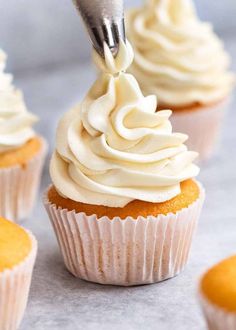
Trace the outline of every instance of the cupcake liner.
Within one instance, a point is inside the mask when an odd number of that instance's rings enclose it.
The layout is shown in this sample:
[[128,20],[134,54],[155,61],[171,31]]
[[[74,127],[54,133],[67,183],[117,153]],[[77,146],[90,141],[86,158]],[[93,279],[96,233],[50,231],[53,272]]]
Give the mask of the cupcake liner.
[[209,330],[235,330],[236,328],[236,313],[229,312],[209,302],[207,298],[201,293],[199,295],[199,299],[204,316]]
[[183,268],[187,262],[193,234],[197,223],[204,198],[204,190],[200,184],[200,195],[198,199],[188,207],[180,211],[175,214],[171,213],[167,215],[151,216],[145,218],[141,216],[136,219],[129,217],[123,220],[118,217],[111,219],[105,216],[99,219],[94,215],[88,216],[84,213],[78,213],[61,208],[49,202],[47,195],[48,191],[47,189],[44,199],[44,203],[56,235],[66,267],[75,276],[86,280],[103,284],[109,284],[126,286],[152,283],[164,280],[178,274]]
[[47,149],[47,145],[45,140],[41,138],[42,145],[41,149],[33,158],[28,161],[28,163],[25,167],[21,166],[17,166],[6,168],[0,168],[0,212],[1,216],[14,221],[18,221],[28,216],[33,208],[35,199],[38,191],[39,186]]
[[214,153],[217,148],[219,137],[224,115],[228,106],[229,101],[225,101],[213,106],[203,106],[198,109],[175,111],[171,117],[171,122],[173,127],[173,131],[177,132],[181,132],[186,134],[190,137],[186,142],[186,144],[190,150],[197,151],[199,154],[199,160],[202,161],[209,159]]
[[13,268],[0,272],[0,330],[16,330],[19,326],[23,316],[27,303],[28,297],[31,281],[32,273],[35,261],[37,250],[37,241],[31,233],[27,231],[31,239],[32,245],[32,249],[30,253],[27,258]]

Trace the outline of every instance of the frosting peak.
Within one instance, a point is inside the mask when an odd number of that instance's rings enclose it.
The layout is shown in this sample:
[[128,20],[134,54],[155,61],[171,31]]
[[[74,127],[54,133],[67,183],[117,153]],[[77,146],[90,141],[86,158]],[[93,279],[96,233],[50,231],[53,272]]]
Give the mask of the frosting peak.
[[37,117],[32,114],[28,112],[25,106],[22,94],[20,91],[15,89],[12,84],[12,76],[4,73],[5,66],[6,60],[6,55],[0,49],[0,153],[6,151],[22,146],[24,144],[35,135],[35,134],[31,126],[37,121]]
[[159,101],[162,105],[175,106],[182,106],[191,105],[196,103],[203,104],[213,103],[219,101],[227,96],[231,91],[234,84],[234,75],[228,71],[230,60],[220,40],[214,33],[210,24],[201,22],[197,16],[194,4],[191,0],[148,0],[145,6],[127,11],[127,33],[135,52],[135,57],[132,65],[129,70],[137,79],[143,91],[147,95],[151,93],[157,95]]
[[[52,180],[59,194],[75,201],[97,205],[102,205],[112,207],[122,207],[135,199],[151,202],[162,202],[172,198],[180,193],[180,182],[196,176],[199,171],[198,167],[192,163],[198,154],[188,151],[184,143],[188,139],[186,135],[172,132],[172,128],[169,118],[171,114],[171,110],[156,111],[157,104],[156,97],[152,95],[144,97],[135,78],[131,75],[123,72],[116,72],[118,67],[115,60],[110,59],[110,55],[105,52],[105,60],[100,59],[100,63],[107,63],[100,67],[104,72],[100,75],[89,91],[82,103],[65,114],[59,123],[56,138],[56,150],[53,155],[50,166],[50,172]],[[107,67],[115,74],[107,73]],[[120,49],[121,54],[124,50],[122,45]],[[124,52],[124,58],[130,58]],[[121,68],[127,67],[122,64]]]
[[97,50],[93,50],[93,58],[94,62],[100,71],[105,72],[112,74],[115,74],[122,71],[126,71],[126,70],[131,64],[133,60],[134,56],[133,50],[128,40],[127,39],[125,43],[122,39],[120,39],[118,52],[115,58],[114,58],[112,53],[107,44],[105,42],[104,45],[104,58],[101,57],[96,51]]

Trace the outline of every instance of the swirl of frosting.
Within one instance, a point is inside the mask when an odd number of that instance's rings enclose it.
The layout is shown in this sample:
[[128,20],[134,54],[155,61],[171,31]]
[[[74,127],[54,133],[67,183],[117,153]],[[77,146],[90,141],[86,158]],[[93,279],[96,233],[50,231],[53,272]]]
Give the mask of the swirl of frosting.
[[230,92],[234,84],[234,75],[228,71],[229,63],[229,57],[224,50],[222,43],[214,33],[210,24],[201,22],[197,17],[194,5],[191,0],[148,0],[147,4],[143,7],[131,10],[127,12],[127,33],[134,49],[135,57],[129,72],[135,75],[144,93],[148,94],[152,93],[158,96],[159,101],[161,105],[176,106],[182,106],[196,104],[207,104],[218,101],[226,97]]
[[126,70],[131,64],[133,60],[134,56],[133,50],[128,40],[126,40],[126,44],[122,39],[120,39],[119,44],[119,49],[115,59],[109,49],[108,45],[104,42],[104,52],[105,56],[103,59],[94,49],[93,52],[93,60],[95,64],[100,71],[115,74],[122,71],[126,71]]
[[12,76],[4,73],[5,66],[6,60],[6,55],[0,49],[0,153],[13,149],[17,148],[23,145],[30,139],[35,136],[32,126],[37,120],[37,117],[27,111],[24,102],[23,97],[20,91],[15,89],[12,84]]
[[53,155],[50,166],[50,172],[52,180],[59,194],[75,201],[97,205],[101,205],[113,207],[122,207],[135,199],[151,202],[162,202],[172,198],[180,193],[180,182],[198,175],[199,169],[192,162],[198,154],[188,151],[184,143],[187,138],[185,134],[173,133],[169,118],[171,110],[156,111],[157,102],[155,95],[144,97],[135,79],[132,75],[121,72],[116,75],[105,73],[100,75],[81,104],[66,113],[59,123],[56,138],[56,150]]

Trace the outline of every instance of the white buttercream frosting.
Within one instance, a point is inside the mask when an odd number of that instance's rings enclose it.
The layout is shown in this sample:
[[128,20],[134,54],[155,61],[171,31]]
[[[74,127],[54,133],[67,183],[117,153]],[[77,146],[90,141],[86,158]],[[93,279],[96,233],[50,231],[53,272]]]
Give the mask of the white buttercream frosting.
[[127,12],[127,30],[128,36],[134,49],[135,57],[133,64],[128,71],[134,74],[145,94],[155,94],[161,104],[176,106],[190,105],[195,103],[206,104],[218,101],[226,97],[230,92],[234,84],[234,75],[228,71],[230,60],[221,41],[215,34],[210,24],[202,22],[198,19],[194,5],[191,0],[148,0],[144,6]]
[[[144,97],[135,78],[131,75],[123,72],[117,73],[116,66],[113,61],[113,65],[106,65],[106,73],[102,73],[94,84],[81,104],[65,114],[59,123],[56,138],[56,150],[53,155],[50,166],[50,172],[53,183],[60,195],[78,202],[115,207],[122,207],[131,201],[135,199],[151,202],[162,202],[172,198],[180,193],[180,182],[196,176],[199,171],[198,167],[192,163],[197,154],[188,150],[183,143],[188,139],[186,135],[172,132],[172,128],[169,119],[172,111],[168,110],[156,112],[157,101],[155,96]],[[125,64],[128,55],[124,53],[126,48],[120,47],[119,62]],[[110,50],[105,47],[105,62],[110,61]],[[122,71],[126,68],[126,63],[123,67],[119,64],[117,67]],[[109,66],[111,72],[107,72]]]
[[27,111],[24,102],[23,97],[20,91],[15,89],[12,84],[12,76],[8,74],[4,73],[5,66],[6,60],[6,55],[0,49],[0,153],[6,151],[17,148],[23,145],[30,139],[35,135],[32,126],[38,118]]
[[131,64],[133,62],[134,56],[133,50],[128,40],[126,40],[126,44],[122,39],[120,39],[119,46],[119,50],[115,58],[109,50],[108,44],[104,43],[104,50],[105,56],[104,58],[99,55],[94,48],[93,53],[93,60],[98,69],[102,72],[106,72],[109,73],[114,74],[118,73],[122,71],[126,71],[127,69]]

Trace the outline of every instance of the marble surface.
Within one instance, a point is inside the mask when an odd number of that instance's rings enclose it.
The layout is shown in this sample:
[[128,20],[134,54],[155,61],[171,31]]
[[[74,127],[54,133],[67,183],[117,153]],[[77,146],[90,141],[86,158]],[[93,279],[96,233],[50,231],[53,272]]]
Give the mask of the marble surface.
[[[196,290],[199,277],[205,269],[223,257],[236,253],[236,219],[235,215],[236,207],[236,129],[236,100],[234,99],[224,124],[225,128],[221,148],[212,160],[202,166],[202,170],[199,178],[206,188],[207,197],[193,245],[190,260],[184,272],[175,278],[158,284],[128,288],[105,286],[89,283],[75,278],[67,272],[63,264],[51,226],[42,205],[42,193],[50,182],[46,163],[39,199],[32,215],[24,224],[34,232],[39,242],[39,251],[33,278],[28,307],[20,330],[42,330],[46,329],[55,330],[61,329],[66,330],[94,330],[98,328],[102,330],[118,329],[131,330],[173,330],[205,330],[205,324],[198,305],[196,295]],[[57,120],[66,109],[80,99],[93,80],[94,72],[90,65],[62,67],[56,70],[46,70],[30,75],[18,76],[17,85],[23,88],[29,108],[41,115],[41,121],[38,125],[38,129],[49,141],[51,151],[54,141],[54,136]],[[226,44],[236,58],[236,46],[233,39],[229,38]]]

